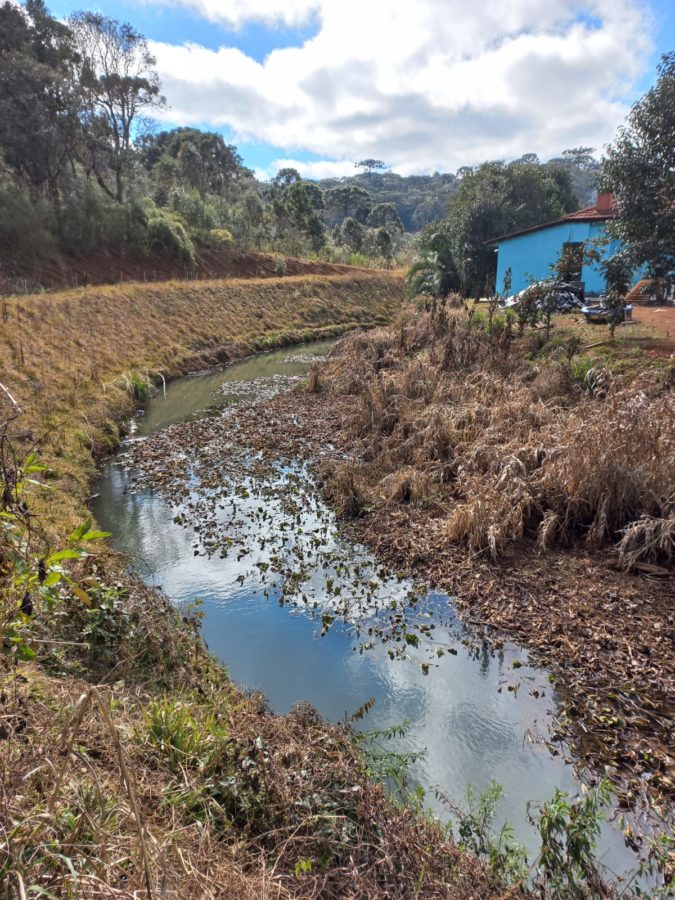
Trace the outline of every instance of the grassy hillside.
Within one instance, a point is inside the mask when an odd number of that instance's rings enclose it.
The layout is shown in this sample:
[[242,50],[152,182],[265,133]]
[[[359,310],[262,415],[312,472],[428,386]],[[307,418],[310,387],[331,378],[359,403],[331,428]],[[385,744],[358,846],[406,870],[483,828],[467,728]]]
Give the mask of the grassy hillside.
[[[403,290],[399,277],[385,273],[355,273],[338,277],[312,276],[277,279],[191,282],[140,283],[86,288],[53,294],[6,298],[2,302],[2,331],[0,339],[0,379],[24,412],[13,425],[22,447],[40,449],[44,462],[57,474],[47,512],[53,525],[76,516],[87,491],[95,457],[118,443],[120,422],[147,390],[148,381],[171,377],[192,369],[236,359],[259,350],[343,332],[360,325],[371,325],[388,321],[401,302]],[[8,398],[0,393],[2,419],[8,410]]]

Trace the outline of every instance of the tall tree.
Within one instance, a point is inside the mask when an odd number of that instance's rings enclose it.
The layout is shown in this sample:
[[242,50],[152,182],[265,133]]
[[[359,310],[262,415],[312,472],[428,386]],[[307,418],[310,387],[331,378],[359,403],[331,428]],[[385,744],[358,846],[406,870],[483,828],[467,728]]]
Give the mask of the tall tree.
[[[174,178],[181,182],[181,186],[197,190],[203,199],[207,193],[226,197],[235,181],[252,175],[242,164],[242,159],[234,146],[225,143],[221,134],[186,127],[182,127],[156,134],[144,134],[136,140],[135,145],[139,151],[142,164],[151,173],[158,168],[173,168]],[[172,167],[168,162],[169,158],[177,163]]]
[[582,170],[592,169],[596,161],[594,157],[595,148],[579,146],[581,147],[571,148],[564,150],[562,156],[571,165]]
[[636,267],[645,265],[652,276],[673,283],[675,274],[675,50],[663,55],[659,65],[657,82],[633,107],[624,126],[620,128],[617,138],[607,149],[603,165],[603,186],[615,193],[621,214],[607,226],[610,234],[624,243],[628,249],[632,264]]
[[[295,170],[280,170],[276,178],[283,176],[275,187],[282,192],[273,199],[273,208],[281,236],[309,240],[312,250],[317,251],[325,244],[325,230],[318,213],[323,207],[323,193],[315,184],[302,180]],[[279,187],[285,181],[285,187]]]
[[569,190],[569,180],[560,173],[549,173],[547,166],[529,162],[516,161],[507,165],[502,162],[488,162],[463,173],[458,192],[448,201],[448,225],[453,257],[462,276],[467,294],[474,296],[488,295],[493,292],[496,262],[494,249],[485,242],[501,234],[553,220],[576,208],[576,201]]
[[364,223],[373,204],[373,199],[370,193],[357,185],[350,184],[339,186],[328,191],[325,196],[325,206],[327,210],[332,212],[342,219],[352,217]]
[[397,232],[402,235],[404,229],[397,211],[396,206],[392,203],[381,203],[375,205],[371,210],[367,219],[367,225],[370,227],[379,228],[383,227],[392,232]]
[[[120,204],[125,199],[126,175],[130,162],[132,140],[147,123],[147,116],[165,105],[165,99],[161,96],[159,79],[155,67],[157,61],[151,53],[146,39],[131,26],[94,12],[80,12],[69,20],[80,57],[80,81],[86,100],[89,131],[93,141],[90,150],[91,165],[101,187]],[[107,161],[114,176],[114,190],[107,185],[101,165],[102,157]]]
[[286,167],[279,170],[271,182],[271,193],[273,198],[280,198],[291,185],[302,182],[302,177],[296,169],[291,167]]
[[35,191],[45,190],[55,204],[58,200],[61,177],[72,155],[79,131],[79,94],[74,68],[77,59],[70,30],[48,14],[42,0],[28,0],[24,9],[7,2],[0,6],[0,148],[7,164]]
[[366,174],[371,174],[375,170],[383,170],[387,168],[387,166],[385,162],[381,160],[372,158],[367,158],[355,163],[355,167],[364,169]]

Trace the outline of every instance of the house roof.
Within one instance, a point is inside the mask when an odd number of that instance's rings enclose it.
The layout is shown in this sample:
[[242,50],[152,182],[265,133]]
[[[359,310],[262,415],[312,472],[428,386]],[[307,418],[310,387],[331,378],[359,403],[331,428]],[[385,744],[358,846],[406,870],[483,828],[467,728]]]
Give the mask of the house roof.
[[604,220],[617,217],[618,213],[618,207],[613,203],[610,208],[600,209],[596,206],[591,206],[575,212],[566,215],[559,221],[576,220],[580,220],[584,221],[593,220]]
[[505,234],[494,238],[486,242],[486,244],[495,244],[515,237],[551,227],[563,224],[570,221],[600,221],[615,218],[618,214],[618,209],[614,201],[600,209],[598,204],[570,213],[558,219]]

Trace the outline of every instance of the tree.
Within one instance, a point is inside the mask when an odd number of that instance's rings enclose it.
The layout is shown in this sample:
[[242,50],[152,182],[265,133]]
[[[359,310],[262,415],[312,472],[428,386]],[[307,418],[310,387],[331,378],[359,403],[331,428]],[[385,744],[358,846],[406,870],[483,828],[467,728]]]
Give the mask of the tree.
[[386,162],[378,159],[368,158],[355,163],[355,167],[364,169],[365,173],[369,175],[372,174],[373,170],[383,170],[387,168]]
[[545,165],[517,161],[507,165],[502,162],[485,163],[463,174],[457,193],[448,201],[448,228],[451,239],[453,256],[462,275],[467,293],[472,297],[493,294],[496,262],[494,250],[487,242],[500,235],[554,220],[577,206],[569,188],[569,182],[559,173],[554,176]]
[[462,292],[462,278],[452,250],[452,237],[446,224],[433,223],[422,233],[419,244],[420,256],[405,276],[409,297],[427,297],[434,309],[438,300],[446,298],[451,292]]
[[302,178],[299,172],[295,168],[287,167],[279,170],[271,182],[271,190],[273,198],[277,198],[283,195],[287,188],[294,184],[302,182]]
[[588,170],[594,167],[596,161],[593,155],[595,148],[591,147],[577,147],[564,150],[562,154],[564,160],[573,166],[581,170]]
[[79,112],[79,91],[75,76],[76,55],[70,30],[48,14],[42,0],[28,0],[24,10],[8,2],[0,5],[0,149],[8,166],[15,171],[33,191],[45,191],[54,205],[58,204],[61,179],[73,155],[80,131]]
[[[325,244],[325,232],[323,224],[318,215],[318,211],[323,209],[323,193],[316,185],[302,180],[295,170],[280,170],[275,181],[282,176],[276,187],[281,190],[281,195],[273,198],[273,208],[280,233],[284,236],[292,238],[299,236],[310,241],[312,250],[317,251]],[[280,187],[285,182],[286,187]],[[292,175],[281,173],[293,173]]]
[[625,304],[625,297],[629,290],[633,268],[627,252],[619,252],[601,262],[601,267],[606,283],[606,290],[605,305],[609,310],[609,318],[610,336],[614,338],[615,326],[624,318]]
[[327,191],[325,199],[325,208],[343,219],[351,216],[359,221],[365,221],[373,204],[372,196],[368,191],[356,185],[342,185]]
[[339,243],[347,246],[354,252],[360,251],[362,247],[365,234],[365,228],[357,221],[351,217],[346,217],[343,221],[338,234]]
[[387,266],[390,265],[393,257],[394,249],[393,239],[389,230],[385,227],[381,227],[377,229],[375,240],[376,246],[381,256],[385,259]]
[[[146,39],[131,26],[93,12],[81,12],[72,17],[69,21],[80,57],[80,83],[86,99],[87,111],[87,124],[92,139],[89,158],[95,175],[104,191],[120,203],[125,200],[125,176],[130,160],[131,145],[136,132],[145,124],[147,115],[165,105],[165,100],[160,94],[159,79],[155,69],[156,60],[150,51]],[[108,163],[114,174],[115,182],[114,190],[109,188],[103,176],[102,158]]]
[[162,166],[162,160],[170,159],[176,162],[175,175],[183,187],[198,190],[203,199],[207,193],[225,197],[233,183],[251,174],[242,164],[242,159],[234,146],[225,143],[221,134],[181,126],[170,131],[143,135],[135,142],[143,165],[150,172]]
[[603,165],[602,184],[616,195],[620,212],[618,218],[608,223],[608,234],[625,244],[633,267],[645,266],[652,277],[672,283],[675,279],[675,138],[675,50],[663,55],[659,65],[657,82],[633,107],[624,126],[620,128],[617,138],[607,149]]
[[252,189],[245,192],[234,211],[233,229],[236,237],[247,247],[259,245],[266,236],[266,221],[264,204],[256,190]]
[[367,217],[367,226],[375,228],[384,228],[392,232],[397,232],[402,235],[404,229],[397,211],[396,206],[392,203],[382,203],[374,205]]

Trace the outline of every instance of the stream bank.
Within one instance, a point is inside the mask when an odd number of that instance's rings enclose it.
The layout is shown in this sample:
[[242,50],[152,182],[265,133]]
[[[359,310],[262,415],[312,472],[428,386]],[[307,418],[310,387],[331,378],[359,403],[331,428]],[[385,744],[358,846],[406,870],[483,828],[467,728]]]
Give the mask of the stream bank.
[[[135,570],[180,605],[199,599],[205,640],[239,686],[263,690],[277,712],[286,712],[299,701],[309,700],[325,718],[339,721],[375,700],[363,723],[364,728],[394,729],[408,718],[408,728],[395,745],[401,753],[428,752],[412,764],[412,774],[439,815],[447,815],[443,794],[459,801],[469,783],[484,788],[492,775],[505,786],[507,801],[502,805],[533,856],[537,847],[526,816],[526,800],[546,800],[557,786],[573,793],[579,788],[563,744],[556,743],[555,696],[548,673],[531,665],[525,650],[506,641],[496,648],[476,636],[458,620],[449,596],[433,592],[376,561],[363,547],[344,538],[331,510],[323,503],[292,439],[308,420],[300,394],[274,395],[291,386],[322,346],[266,355],[209,375],[180,380],[149,405],[124,453],[106,466],[94,509],[98,521],[117,535],[117,547],[133,556]],[[601,859],[614,872],[630,867],[634,862],[616,831],[605,829]],[[253,432],[259,441],[287,454],[250,452]],[[321,412],[315,407],[311,420],[319,425],[333,413],[330,403]],[[327,440],[326,452],[336,453]]]

